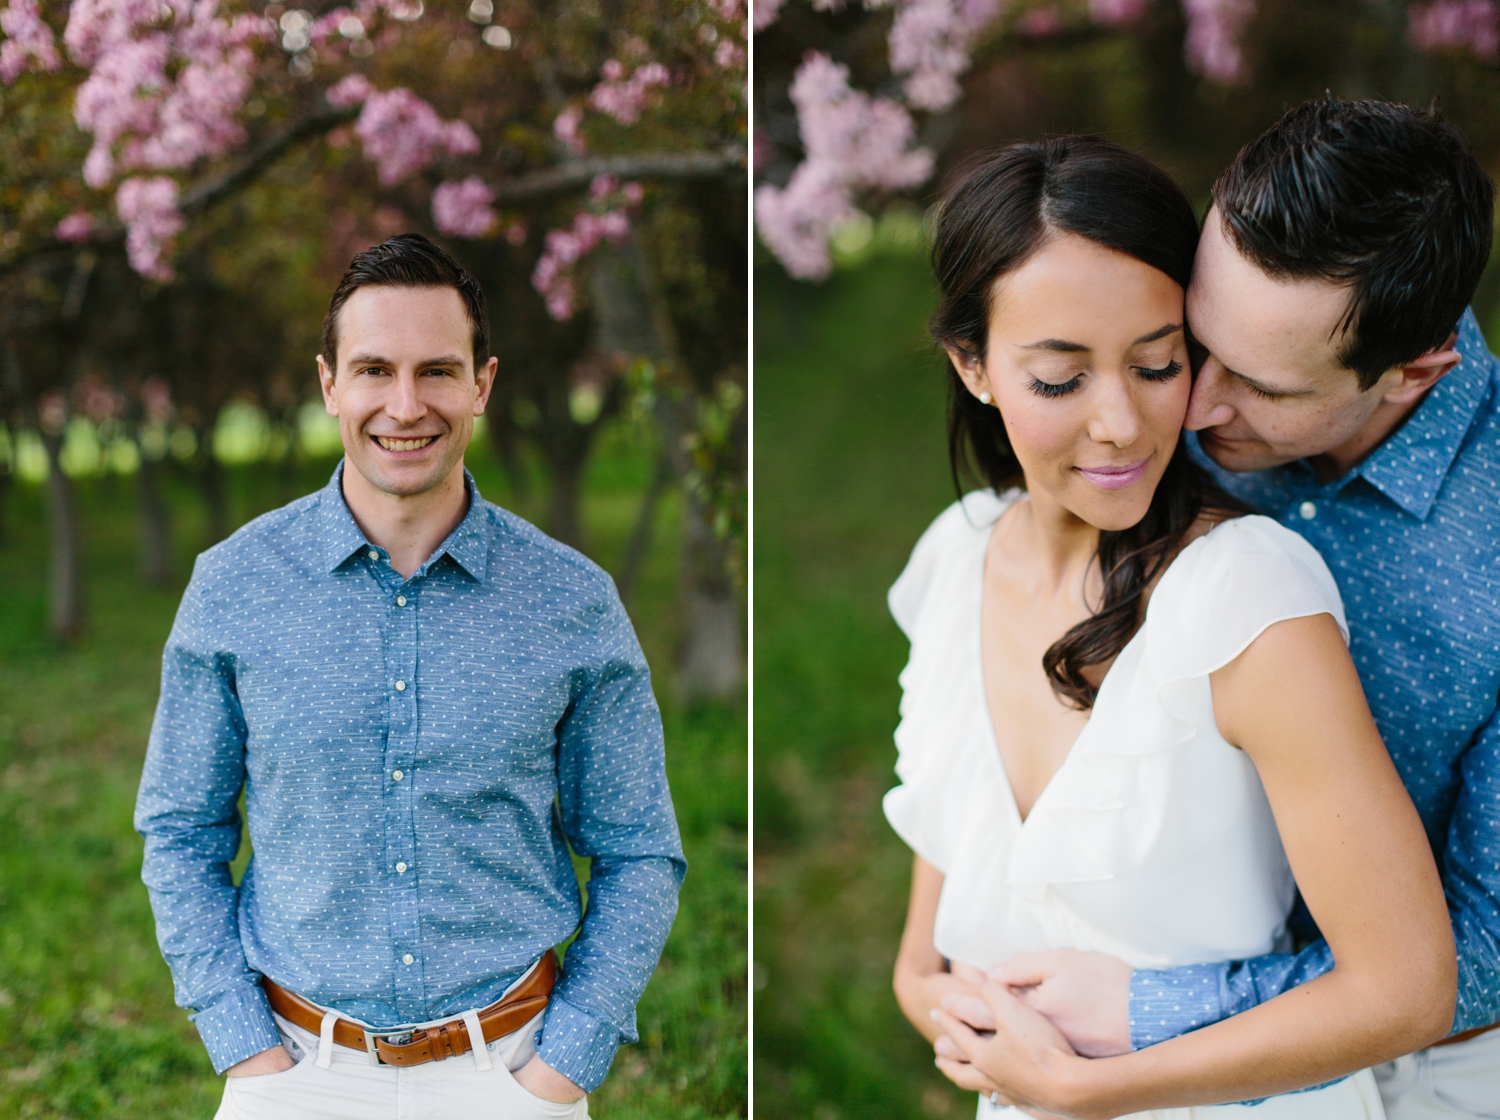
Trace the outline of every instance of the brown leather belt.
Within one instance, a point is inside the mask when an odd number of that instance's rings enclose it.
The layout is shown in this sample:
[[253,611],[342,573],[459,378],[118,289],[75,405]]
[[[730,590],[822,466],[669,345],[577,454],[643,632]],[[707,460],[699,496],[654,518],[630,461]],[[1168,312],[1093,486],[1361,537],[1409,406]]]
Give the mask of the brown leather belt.
[[1470,1029],[1452,1035],[1431,1045],[1435,1046],[1441,1046],[1463,1042],[1491,1031],[1500,1028],[1500,1021],[1488,1025]]
[[[334,1024],[333,1041],[340,1045],[369,1054],[371,1063],[406,1067],[463,1055],[475,1048],[462,1018],[426,1028],[375,1031],[341,1017]],[[528,977],[502,999],[478,1012],[479,1021],[485,1043],[492,1042],[522,1027],[545,1008],[559,972],[555,954],[549,949]],[[261,981],[273,1011],[312,1034],[319,1034],[324,1010],[264,976]]]

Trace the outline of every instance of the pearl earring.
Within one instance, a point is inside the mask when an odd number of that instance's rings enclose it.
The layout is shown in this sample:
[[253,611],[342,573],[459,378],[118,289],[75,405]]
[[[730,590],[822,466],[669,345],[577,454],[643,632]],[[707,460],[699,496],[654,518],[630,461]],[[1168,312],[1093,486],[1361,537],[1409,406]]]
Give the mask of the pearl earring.
[[989,405],[992,399],[990,393],[987,391],[982,391],[979,395],[978,399],[982,404]]

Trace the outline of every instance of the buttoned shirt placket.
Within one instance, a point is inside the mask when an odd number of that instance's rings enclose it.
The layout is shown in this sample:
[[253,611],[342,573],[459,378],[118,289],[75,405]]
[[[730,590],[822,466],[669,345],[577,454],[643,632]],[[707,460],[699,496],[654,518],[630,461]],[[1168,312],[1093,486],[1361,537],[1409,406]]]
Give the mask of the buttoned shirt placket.
[[423,975],[415,817],[418,716],[418,614],[419,590],[426,577],[426,565],[403,582],[384,551],[370,548],[364,558],[389,608],[385,655],[387,718],[382,782],[385,853],[384,877],[389,889],[395,1001],[403,1018],[410,1022],[422,1021],[427,1003]]

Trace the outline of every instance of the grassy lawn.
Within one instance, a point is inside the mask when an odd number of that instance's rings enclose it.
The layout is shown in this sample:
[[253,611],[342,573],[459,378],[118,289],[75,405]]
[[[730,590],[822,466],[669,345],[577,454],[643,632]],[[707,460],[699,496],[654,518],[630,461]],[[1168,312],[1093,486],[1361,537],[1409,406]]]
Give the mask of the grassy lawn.
[[906,642],[886,611],[885,595],[925,525],[954,497],[944,455],[944,383],[923,331],[932,289],[921,258],[887,256],[838,274],[824,286],[795,284],[773,267],[757,274],[755,648],[756,652],[755,1065],[757,1116],[769,1118],[971,1117],[975,1098],[956,1090],[933,1069],[931,1049],[902,1018],[890,989],[890,976],[905,911],[911,854],[884,821],[879,798],[895,781],[893,739]]
[[[45,639],[46,522],[39,488],[17,485],[3,510],[8,537],[0,546],[0,582],[7,594],[0,616],[0,831],[9,839],[0,852],[0,1117],[206,1118],[213,1114],[222,1088],[185,1013],[173,1006],[169,973],[159,955],[145,890],[140,881],[141,840],[130,825],[134,798],[158,687],[160,652],[204,528],[197,494],[179,479],[172,482],[177,587],[148,590],[136,576],[135,494],[130,477],[83,479],[77,491],[85,532],[89,629],[77,646],[60,651]],[[743,1116],[745,1093],[746,740],[743,707],[666,710],[669,773],[691,870],[664,959],[637,1011],[642,1044],[621,1050],[610,1079],[591,1099],[591,1113],[607,1118]],[[623,438],[605,444],[595,459],[584,509],[591,554],[610,568],[622,553],[650,462]],[[631,607],[664,704],[668,703],[676,587],[676,512],[667,506]],[[232,473],[233,523],[239,524],[290,497],[275,466],[250,466]],[[507,488],[482,447],[469,462],[486,497],[506,504]],[[333,462],[304,463],[290,489],[303,494],[325,483]]]

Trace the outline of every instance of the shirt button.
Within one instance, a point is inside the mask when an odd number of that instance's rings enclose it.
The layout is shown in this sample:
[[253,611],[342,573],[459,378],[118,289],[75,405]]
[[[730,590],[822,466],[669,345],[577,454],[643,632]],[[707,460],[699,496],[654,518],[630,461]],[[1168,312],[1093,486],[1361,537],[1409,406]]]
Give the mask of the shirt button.
[[397,874],[404,874],[408,865],[404,862],[398,862],[396,865]]
[[395,689],[399,692],[405,690],[406,686],[405,682],[401,680],[395,681]]
[[410,965],[414,962],[414,958],[412,954],[408,953],[403,955],[402,959],[402,963],[406,965]]
[[403,596],[398,596],[396,600],[396,604],[400,607],[404,607],[407,602],[406,598]]
[[404,776],[403,771],[398,769],[392,773],[392,779],[398,782],[402,780]]
[[378,561],[380,557],[379,552],[372,550],[368,552],[368,558],[373,561]]
[[1305,520],[1311,520],[1315,518],[1317,511],[1316,505],[1311,501],[1305,501],[1298,507],[1298,512],[1300,517]]

